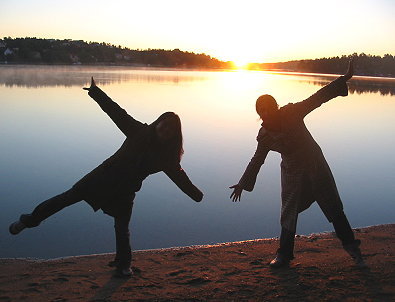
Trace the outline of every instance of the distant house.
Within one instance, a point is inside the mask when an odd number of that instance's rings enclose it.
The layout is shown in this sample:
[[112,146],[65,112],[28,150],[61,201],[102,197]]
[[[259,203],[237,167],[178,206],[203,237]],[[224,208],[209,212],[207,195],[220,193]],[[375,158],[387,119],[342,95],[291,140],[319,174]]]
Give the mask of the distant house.
[[73,40],[69,39],[64,39],[61,44],[63,46],[70,46],[71,45],[71,41]]
[[70,59],[73,64],[81,64],[79,57],[76,55],[70,54]]
[[72,45],[79,47],[83,47],[86,43],[82,40],[72,40],[71,42],[71,46]]
[[14,51],[9,48],[8,48],[4,51],[4,54],[5,56],[9,56],[14,54]]
[[29,52],[29,57],[32,59],[37,61],[42,59],[41,53],[37,51],[33,51]]

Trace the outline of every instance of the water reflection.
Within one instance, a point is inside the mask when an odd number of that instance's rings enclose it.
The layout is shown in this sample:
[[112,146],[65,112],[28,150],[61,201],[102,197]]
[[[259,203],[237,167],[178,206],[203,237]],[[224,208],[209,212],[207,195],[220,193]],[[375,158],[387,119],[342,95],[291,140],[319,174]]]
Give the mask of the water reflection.
[[89,83],[90,76],[93,76],[98,84],[103,85],[113,83],[130,82],[128,81],[149,83],[152,82],[172,83],[200,81],[208,79],[204,75],[184,72],[180,73],[164,69],[160,70],[156,69],[143,68],[113,67],[104,66],[100,67],[78,66],[48,66],[4,65],[0,67],[0,84],[9,87],[21,87],[34,88],[55,86],[62,87],[66,87],[77,86],[81,87]]
[[[395,96],[395,78],[364,77],[360,76],[354,76],[348,84],[350,94],[355,93],[359,94],[368,93],[379,93],[383,96],[388,95]],[[309,83],[320,86],[324,86],[334,79],[337,76],[327,75],[316,75],[312,76],[311,74],[297,74],[301,77],[301,81],[306,81]]]
[[[279,74],[256,71],[234,72],[212,72],[153,70],[132,70],[127,68],[97,67],[19,67],[1,66],[0,87],[0,135],[2,142],[0,161],[0,257],[38,257],[43,258],[95,253],[112,252],[114,247],[113,222],[108,216],[93,212],[85,203],[77,204],[52,217],[37,228],[13,237],[7,233],[8,224],[22,212],[30,211],[37,203],[65,190],[118,149],[125,137],[81,88],[94,75],[107,93],[138,120],[149,123],[166,111],[176,111],[182,119],[185,153],[182,164],[196,185],[204,191],[206,197],[201,204],[193,202],[175,187],[163,173],[149,177],[137,195],[131,225],[134,250],[241,240],[277,236],[279,231],[280,191],[279,155],[271,152],[258,177],[257,184],[252,193],[245,193],[241,203],[231,203],[228,187],[238,181],[256,147],[256,136],[260,123],[255,112],[255,100],[260,94],[269,93],[276,97],[281,105],[306,98],[333,78],[315,75]],[[393,222],[395,211],[393,204],[394,188],[395,146],[392,139],[395,128],[395,97],[378,92],[355,94],[328,102],[306,118],[306,124],[323,149],[333,171],[349,218],[354,227]],[[298,233],[307,234],[313,232],[333,230],[316,205],[300,216]],[[367,85],[366,91],[370,91],[371,83],[362,79],[359,85]]]
[[[82,86],[87,85],[91,76],[95,78],[98,84],[103,85],[114,83],[130,82],[145,83],[157,82],[160,83],[170,83],[175,84],[185,82],[204,81],[209,79],[210,77],[207,73],[181,70],[178,73],[173,70],[163,69],[162,70],[146,68],[115,67],[101,66],[96,67],[82,66],[52,66],[0,65],[0,84],[9,87],[21,87],[34,88],[56,86],[61,87]],[[356,76],[349,83],[350,93],[374,93],[378,92],[382,95],[395,95],[395,78],[360,77]],[[324,86],[336,76],[330,75],[326,75],[291,73],[283,73],[291,76],[294,75],[298,77],[298,81],[305,82],[319,86]]]

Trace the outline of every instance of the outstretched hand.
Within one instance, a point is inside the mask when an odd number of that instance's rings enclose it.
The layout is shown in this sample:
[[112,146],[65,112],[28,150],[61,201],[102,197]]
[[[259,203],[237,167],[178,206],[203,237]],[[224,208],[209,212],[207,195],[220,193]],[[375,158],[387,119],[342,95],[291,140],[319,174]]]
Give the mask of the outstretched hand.
[[235,202],[240,201],[241,197],[241,196],[243,189],[239,184],[237,184],[229,187],[230,189],[234,189],[230,197],[234,203]]
[[90,91],[92,88],[96,87],[96,84],[92,76],[91,78],[91,84],[89,88],[84,87],[83,89],[86,90]]
[[352,77],[354,73],[354,66],[353,59],[350,59],[348,69],[345,75],[343,76],[346,81],[347,81],[352,78]]

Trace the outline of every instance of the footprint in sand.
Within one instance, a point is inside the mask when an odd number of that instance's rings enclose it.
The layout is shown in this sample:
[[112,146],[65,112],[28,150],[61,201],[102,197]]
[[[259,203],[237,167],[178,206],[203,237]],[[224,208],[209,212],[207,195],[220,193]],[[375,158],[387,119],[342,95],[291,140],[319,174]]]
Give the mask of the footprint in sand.
[[53,281],[62,282],[67,282],[70,280],[68,279],[63,277],[59,277],[59,278],[52,279]]
[[230,253],[239,255],[243,256],[247,256],[247,254],[245,252],[241,251],[226,251],[226,253]]
[[179,271],[175,271],[168,274],[170,276],[176,276],[183,273],[188,272],[185,270],[177,270]]
[[64,298],[54,298],[56,299],[52,300],[52,302],[65,302],[68,300]]
[[30,293],[34,292],[41,293],[41,290],[38,289],[34,287],[30,288],[22,290],[24,292]]
[[137,268],[139,267],[132,266],[132,270],[134,274],[141,274],[142,273],[141,269]]
[[230,272],[224,273],[224,276],[231,276],[236,274],[240,274],[242,271],[237,269],[235,270]]
[[101,287],[97,285],[93,285],[89,287],[92,289],[97,289]]
[[187,251],[183,252],[180,252],[175,255],[175,257],[180,257],[188,255],[195,254],[191,251]]
[[147,260],[151,260],[149,261],[153,262],[157,264],[161,264],[161,262],[151,258]]
[[263,263],[263,259],[256,259],[258,260],[251,261],[250,264],[253,265],[262,265]]
[[205,277],[204,278],[200,277],[197,277],[199,278],[195,278],[187,281],[183,284],[194,285],[200,285],[211,282],[211,280]]

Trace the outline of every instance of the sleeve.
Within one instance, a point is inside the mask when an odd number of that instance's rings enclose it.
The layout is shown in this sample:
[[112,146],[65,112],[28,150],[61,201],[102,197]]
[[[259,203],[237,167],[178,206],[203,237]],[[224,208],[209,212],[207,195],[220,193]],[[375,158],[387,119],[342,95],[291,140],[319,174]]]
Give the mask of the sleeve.
[[345,78],[341,76],[319,90],[314,94],[308,98],[303,101],[294,104],[294,108],[298,115],[303,118],[308,114],[315,109],[319,107],[324,103],[338,96],[348,96],[348,89]]
[[201,201],[203,197],[203,193],[191,182],[189,178],[185,172],[178,163],[177,165],[171,167],[164,170],[164,172],[180,189],[192,199],[197,202]]
[[264,163],[268,153],[270,150],[264,141],[264,135],[261,135],[263,127],[257,138],[258,143],[257,148],[247,167],[238,184],[245,190],[251,192],[255,185],[257,176],[261,167]]
[[122,108],[102,91],[99,87],[95,86],[89,90],[89,96],[95,100],[101,108],[113,121],[122,132],[127,136],[133,134],[137,129],[142,127],[144,124],[136,120],[132,117]]

